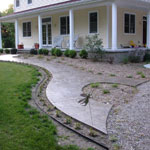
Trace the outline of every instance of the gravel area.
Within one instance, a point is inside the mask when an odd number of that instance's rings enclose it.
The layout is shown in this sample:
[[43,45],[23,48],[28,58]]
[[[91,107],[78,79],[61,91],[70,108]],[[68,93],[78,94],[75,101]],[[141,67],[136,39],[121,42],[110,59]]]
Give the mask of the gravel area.
[[125,105],[122,105],[121,104],[119,113],[117,114],[112,110],[111,114],[109,115],[108,124],[108,132],[110,135],[110,137],[116,136],[118,145],[122,146],[121,147],[121,150],[149,150],[150,148],[150,101],[150,95],[149,91],[150,87],[150,82],[148,82],[138,87],[138,91],[140,91],[133,97],[132,101],[131,101]]

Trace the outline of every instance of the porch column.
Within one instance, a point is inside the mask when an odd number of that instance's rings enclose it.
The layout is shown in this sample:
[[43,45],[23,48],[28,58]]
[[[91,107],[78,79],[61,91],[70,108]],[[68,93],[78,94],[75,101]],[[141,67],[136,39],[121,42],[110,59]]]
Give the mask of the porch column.
[[147,48],[149,48],[150,50],[150,10],[147,15]]
[[117,48],[117,7],[116,3],[112,3],[112,50],[116,50]]
[[107,36],[106,34],[107,38],[107,44],[106,48],[109,48],[109,39],[110,25],[110,6],[107,6]]
[[70,49],[73,50],[74,48],[74,11],[71,9],[69,12],[70,26]]
[[1,28],[2,26],[0,22],[0,48],[2,48],[2,32]]
[[39,36],[39,47],[41,50],[42,46],[42,25],[41,16],[39,14],[38,19],[38,30],[39,34],[38,32]]
[[18,20],[16,18],[15,23],[15,43],[16,49],[18,49],[19,41],[19,33],[18,24]]

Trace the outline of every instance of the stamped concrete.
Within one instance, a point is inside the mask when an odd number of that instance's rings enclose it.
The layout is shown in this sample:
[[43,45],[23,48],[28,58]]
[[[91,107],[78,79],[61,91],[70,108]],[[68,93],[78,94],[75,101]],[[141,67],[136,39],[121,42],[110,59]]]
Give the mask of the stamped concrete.
[[84,98],[81,96],[82,92],[82,88],[86,85],[97,82],[108,83],[117,83],[132,86],[136,86],[144,82],[142,81],[144,80],[125,79],[119,78],[103,78],[97,75],[94,75],[91,73],[83,71],[73,68],[70,66],[64,65],[59,63],[49,62],[43,60],[39,60],[35,58],[21,59],[22,58],[13,57],[13,55],[0,55],[0,60],[9,61],[22,62],[39,66],[44,68],[51,72],[53,76],[52,79],[48,85],[46,92],[48,98],[54,106],[55,106],[60,110],[75,119],[95,128],[96,129],[101,131],[107,134],[106,123],[109,112],[112,106],[113,105],[107,104],[106,104],[90,99],[89,103],[85,106],[83,106],[77,102],[82,99]]

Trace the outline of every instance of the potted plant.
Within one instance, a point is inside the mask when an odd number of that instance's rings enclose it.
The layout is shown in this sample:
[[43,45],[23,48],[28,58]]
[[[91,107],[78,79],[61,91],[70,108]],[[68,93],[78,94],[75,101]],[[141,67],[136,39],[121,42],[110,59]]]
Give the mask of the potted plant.
[[35,49],[39,49],[39,44],[37,43],[34,44],[35,48]]
[[24,44],[22,43],[20,44],[18,44],[18,49],[24,49]]

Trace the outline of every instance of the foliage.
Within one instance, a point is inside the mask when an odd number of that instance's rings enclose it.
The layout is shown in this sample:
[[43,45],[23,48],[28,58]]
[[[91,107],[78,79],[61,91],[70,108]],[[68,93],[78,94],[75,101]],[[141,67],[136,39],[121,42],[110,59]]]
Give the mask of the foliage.
[[75,125],[75,129],[78,130],[82,129],[81,128],[81,124],[80,123],[76,123]]
[[110,91],[108,89],[104,89],[103,92],[103,94],[110,94]]
[[93,83],[89,86],[91,86],[91,88],[98,88],[100,85],[100,83]]
[[13,48],[11,50],[11,54],[17,54],[17,49]]
[[127,57],[125,57],[122,62],[125,64],[128,64],[129,62],[129,58]]
[[75,58],[77,54],[78,53],[74,50],[70,50],[69,53],[69,57],[71,58]]
[[9,49],[5,49],[5,53],[8,54],[10,54],[10,50]]
[[62,52],[60,49],[55,49],[55,53],[54,51],[55,56],[59,57],[62,56],[63,53]]
[[80,57],[84,59],[87,59],[88,57],[88,52],[85,50],[81,50],[79,54]]
[[52,48],[51,51],[51,55],[54,56],[55,56],[55,52],[56,48]]
[[143,60],[145,62],[149,62],[150,60],[150,54],[148,53],[146,53]]
[[69,54],[70,50],[68,49],[66,49],[64,53],[65,56],[68,57],[69,57]]
[[43,49],[39,49],[38,52],[38,54],[42,55],[43,53]]
[[129,56],[129,61],[132,63],[139,63],[140,61],[140,56],[136,56],[132,55],[133,56]]
[[0,49],[0,53],[3,53],[3,49]]
[[[2,41],[2,43],[4,48],[14,48],[15,46],[15,31],[14,24],[12,23],[2,23],[2,38],[3,36]],[[5,16],[13,13],[13,5],[10,5],[9,8],[2,12],[1,11],[1,16]]]
[[43,53],[44,55],[48,55],[49,54],[49,50],[47,49],[43,49]]
[[35,55],[39,54],[37,53],[39,52],[35,49],[31,49],[30,52],[30,54]]
[[34,85],[38,82],[38,76],[37,78],[38,73],[37,69],[30,66],[23,65],[17,64],[13,64],[1,62],[0,67],[1,72],[0,75],[0,84],[1,82],[0,91],[1,91],[0,98],[0,122],[1,120],[0,128],[1,130],[0,147],[3,147],[3,150],[14,149],[19,150],[21,146],[21,150],[30,150],[34,149],[41,150],[80,150],[77,146],[68,145],[70,146],[63,146],[58,145],[57,140],[57,131],[55,126],[52,122],[48,117],[41,114],[35,109],[32,108],[27,102],[31,99],[32,87]]
[[[86,37],[87,43],[86,41],[85,48],[86,50],[90,52],[99,54],[101,57],[101,59],[104,53],[103,48],[103,42],[101,38],[100,39],[98,34],[94,34],[96,35],[88,36]],[[97,55],[95,55],[95,58],[97,58]]]

